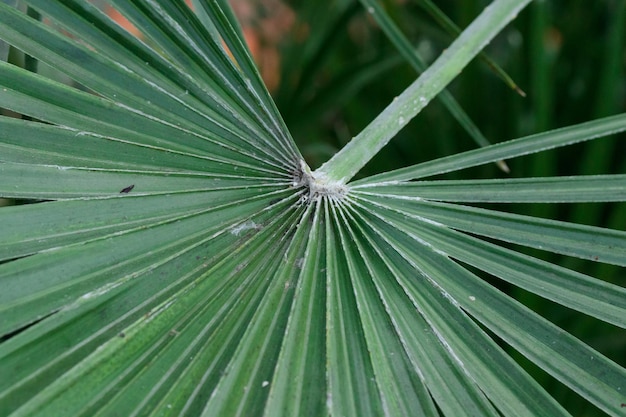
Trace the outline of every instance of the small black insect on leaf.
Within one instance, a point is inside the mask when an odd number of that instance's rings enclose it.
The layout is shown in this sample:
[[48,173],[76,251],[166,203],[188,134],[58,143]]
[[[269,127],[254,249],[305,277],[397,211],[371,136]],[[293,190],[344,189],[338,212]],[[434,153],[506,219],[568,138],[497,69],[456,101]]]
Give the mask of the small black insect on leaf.
[[119,192],[122,193],[128,193],[133,189],[135,185],[133,184],[132,184],[129,186],[124,188]]

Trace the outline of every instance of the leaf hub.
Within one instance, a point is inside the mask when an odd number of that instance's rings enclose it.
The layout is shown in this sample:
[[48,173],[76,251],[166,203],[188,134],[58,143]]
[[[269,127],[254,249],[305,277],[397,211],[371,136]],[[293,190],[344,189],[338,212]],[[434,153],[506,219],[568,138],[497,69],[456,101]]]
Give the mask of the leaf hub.
[[304,160],[299,160],[299,167],[294,177],[293,186],[296,188],[305,188],[309,192],[305,192],[301,195],[300,202],[303,204],[309,204],[316,201],[320,198],[327,198],[336,202],[343,200],[348,191],[348,187],[344,184],[338,181],[329,180],[325,173],[311,171],[309,167]]

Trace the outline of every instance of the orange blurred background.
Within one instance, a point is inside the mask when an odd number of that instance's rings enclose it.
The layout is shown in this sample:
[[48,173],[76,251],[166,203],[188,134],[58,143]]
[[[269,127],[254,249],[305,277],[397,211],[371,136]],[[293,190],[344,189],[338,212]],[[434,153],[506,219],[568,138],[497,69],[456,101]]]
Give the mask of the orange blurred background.
[[[281,40],[291,29],[295,20],[295,15],[292,9],[280,0],[230,0],[231,5],[241,24],[245,39],[267,87],[270,92],[275,91],[280,83],[280,55],[279,48]],[[105,11],[107,15],[128,31],[137,37],[141,37],[140,31],[111,5],[105,4]],[[191,0],[186,0],[187,4],[192,7]]]

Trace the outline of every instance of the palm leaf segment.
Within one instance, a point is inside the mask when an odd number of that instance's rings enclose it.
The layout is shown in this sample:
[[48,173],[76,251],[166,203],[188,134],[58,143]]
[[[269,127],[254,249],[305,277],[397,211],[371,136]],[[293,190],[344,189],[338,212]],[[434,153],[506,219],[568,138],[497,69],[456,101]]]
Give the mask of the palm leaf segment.
[[428,176],[615,133],[626,128],[625,115],[489,147],[369,178],[330,191],[313,189],[309,172],[270,99],[223,3],[197,2],[204,24],[182,2],[124,1],[113,2],[143,33],[149,45],[121,30],[86,1],[28,1],[65,34],[0,3],[0,33],[4,40],[67,74],[90,92],[72,88],[5,63],[0,63],[1,105],[43,122],[0,118],[0,192],[3,197],[50,200],[45,203],[2,209],[0,331],[9,338],[0,345],[0,409],[3,415],[216,415],[352,415],[552,415],[568,415],[509,355],[494,335],[608,413],[618,415],[626,387],[625,370],[484,281],[476,273],[482,271],[551,300],[620,327],[626,326],[626,292],[621,288],[490,243],[493,239],[623,266],[626,233],[473,208],[459,203],[623,201],[626,177],[620,175],[558,179],[471,181],[413,181]]

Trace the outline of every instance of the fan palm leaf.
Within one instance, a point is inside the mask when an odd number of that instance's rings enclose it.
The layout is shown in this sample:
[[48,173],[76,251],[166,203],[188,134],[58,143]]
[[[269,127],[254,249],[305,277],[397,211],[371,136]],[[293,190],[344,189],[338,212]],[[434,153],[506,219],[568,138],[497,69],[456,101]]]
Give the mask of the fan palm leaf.
[[0,62],[0,105],[35,120],[0,118],[0,197],[44,201],[1,209],[0,296],[0,411],[1,415],[82,416],[104,415],[267,416],[493,415],[520,416],[570,415],[511,355],[511,347],[611,416],[623,412],[626,370],[486,281],[488,275],[618,327],[626,327],[626,289],[533,257],[518,249],[522,246],[620,266],[626,265],[626,232],[468,206],[472,203],[563,203],[625,201],[625,175],[450,181],[423,178],[626,131],[626,115],[618,115],[491,146],[350,182],[355,173],[437,94],[527,2],[497,0],[467,29],[445,54],[342,151],[316,171],[309,170],[261,81],[226,2],[194,2],[198,16],[181,1],[111,1],[137,27],[141,38],[125,32],[88,1],[27,0],[28,4],[56,26],[47,25],[0,2],[0,37],[26,53],[64,72],[81,87],[75,88],[4,62]]

